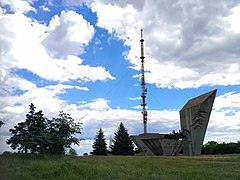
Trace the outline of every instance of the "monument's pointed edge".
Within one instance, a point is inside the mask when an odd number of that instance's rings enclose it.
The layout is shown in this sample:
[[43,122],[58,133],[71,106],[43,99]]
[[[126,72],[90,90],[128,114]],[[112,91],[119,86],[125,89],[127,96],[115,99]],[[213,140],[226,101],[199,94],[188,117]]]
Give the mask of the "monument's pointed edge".
[[205,100],[211,96],[213,96],[215,98],[217,90],[216,88],[215,90],[213,90],[199,96],[193,98],[188,101],[183,107],[180,111],[196,105],[199,104],[203,103]]

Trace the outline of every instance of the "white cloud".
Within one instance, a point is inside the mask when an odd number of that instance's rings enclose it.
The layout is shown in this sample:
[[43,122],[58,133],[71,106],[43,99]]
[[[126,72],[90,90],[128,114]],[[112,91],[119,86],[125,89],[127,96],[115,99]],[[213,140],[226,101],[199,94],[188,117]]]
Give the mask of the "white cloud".
[[234,32],[235,33],[240,33],[240,28],[238,24],[240,16],[240,6],[238,6],[231,9],[231,14],[225,18],[228,23],[229,21],[230,26],[230,30]]
[[84,1],[69,0],[62,0],[62,4],[65,6],[71,6],[69,7],[76,6],[82,6],[84,3]]
[[94,81],[92,82],[99,80],[114,79],[116,78],[112,77],[110,73],[103,67],[102,66],[92,67],[88,65],[80,65],[82,64],[82,60],[79,58],[75,56],[69,56],[67,58],[69,59],[65,60],[58,60],[56,63],[56,64],[63,69],[60,69],[64,72],[65,70],[65,74],[62,73],[61,76],[62,79],[61,80],[65,81],[69,79],[76,79],[80,81]]
[[[62,17],[56,17],[50,22],[50,26],[46,26],[35,21],[19,13],[13,14],[3,14],[0,18],[0,38],[1,44],[0,48],[1,54],[1,63],[0,67],[2,72],[8,72],[7,75],[13,69],[25,69],[47,80],[62,81],[74,80],[85,81],[92,81],[110,79],[114,79],[108,71],[106,71],[104,67],[92,67],[88,65],[82,65],[83,60],[74,55],[82,53],[84,47],[88,44],[92,37],[93,33],[93,27],[86,22],[81,15],[79,15],[74,12],[62,12]],[[52,46],[54,55],[62,58],[51,57],[45,49],[50,46]],[[63,30],[65,28],[65,36],[59,36],[57,40],[55,34],[56,35],[60,35],[54,30],[59,29]],[[72,52],[68,48],[76,49],[76,52]],[[63,47],[61,53],[60,51],[59,46]],[[46,46],[41,43],[43,39]],[[49,41],[56,42],[51,44]],[[94,76],[91,72],[95,72]],[[55,35],[52,35],[53,31]],[[80,47],[80,50],[76,47]]]
[[90,90],[86,87],[74,86],[70,85],[58,84],[56,85],[51,85],[44,87],[46,89],[52,91],[50,92],[54,92],[54,94],[59,94],[66,93],[65,89],[66,90],[67,89],[71,89],[76,88],[74,89],[87,91]]
[[[221,111],[223,109],[227,108],[231,108],[231,107],[235,108],[239,107],[240,101],[240,93],[234,92],[229,92],[227,93],[222,95],[216,98],[214,105],[214,109],[217,111]],[[240,111],[240,108],[239,109]]]
[[91,151],[92,151],[92,146],[94,141],[93,139],[91,140],[83,140],[80,142],[80,146],[73,146],[73,148],[77,151],[78,155],[83,155],[84,153],[88,153],[89,156]]
[[30,103],[34,103],[38,108],[46,110],[48,114],[55,113],[61,110],[63,110],[67,103],[59,98],[58,95],[67,93],[66,89],[75,89],[79,90],[88,91],[87,87],[74,86],[70,85],[59,84],[55,85],[51,85],[43,87],[36,87],[36,86],[29,89],[25,92],[19,95],[11,95],[2,96],[0,101],[1,103],[1,112],[2,116],[5,116],[9,112],[4,110],[8,109],[11,112],[17,111],[22,113],[22,111],[18,111],[16,110],[18,109],[22,109],[20,110],[26,109]]
[[33,11],[36,12],[36,9],[31,6],[31,4],[33,0],[1,0],[1,5],[3,6],[7,6],[11,9],[10,10],[14,12],[25,13],[29,11]]
[[19,121],[23,121],[25,118],[25,116],[28,112],[28,104],[33,103],[37,108],[37,112],[39,109],[43,110],[45,116],[49,118],[56,117],[59,111],[67,109],[67,106],[72,107],[66,101],[61,99],[58,95],[67,93],[67,89],[88,90],[88,87],[70,86],[72,85],[57,84],[56,86],[52,85],[39,88],[35,86],[29,89],[25,92],[19,95],[9,95],[1,96],[0,103],[0,119],[5,123],[1,130],[1,136],[9,136],[8,129],[13,128]]
[[9,95],[13,93],[17,90],[26,91],[36,87],[36,85],[35,84],[24,79],[18,76],[13,73],[9,72],[8,71],[1,68],[1,65],[0,67],[0,87],[1,93],[0,91],[0,96],[4,96]]
[[132,101],[139,100],[141,99],[141,97],[135,97],[133,98],[129,98],[129,100],[134,100]]
[[139,105],[135,106],[134,106],[131,108],[138,110],[142,109],[143,108]]
[[43,41],[43,43],[48,53],[49,54],[54,57],[65,57],[68,55],[78,55],[83,53],[84,51],[84,47],[88,45],[94,34],[94,30],[93,26],[84,19],[82,15],[80,15],[73,11],[69,11],[69,12],[62,11],[60,16],[55,15],[50,22],[48,29],[46,33],[46,37]]
[[205,85],[238,85],[240,82],[240,63],[240,52],[239,47],[240,39],[238,24],[239,15],[238,10],[240,6],[238,1],[221,1],[221,3],[217,3],[209,1],[159,1],[149,0],[140,2],[140,8],[136,4],[139,2],[127,1],[122,2],[96,0],[88,6],[98,15],[98,26],[103,27],[120,39],[124,40],[126,45],[131,47],[127,57],[136,69],[140,69],[139,61],[140,51],[139,49],[140,27],[144,28],[146,66],[146,70],[149,72],[146,81],[149,83],[155,84],[159,87],[169,87],[184,88],[199,87]]
[[210,128],[214,128],[216,132],[220,131],[225,133],[225,135],[229,133],[237,133],[240,139],[239,131],[240,133],[240,109],[239,105],[240,101],[240,93],[233,92],[229,92],[216,98],[213,109],[212,116],[212,121],[210,121],[209,126]]
[[50,12],[50,9],[49,8],[42,5],[43,6],[38,7],[44,11],[49,12]]

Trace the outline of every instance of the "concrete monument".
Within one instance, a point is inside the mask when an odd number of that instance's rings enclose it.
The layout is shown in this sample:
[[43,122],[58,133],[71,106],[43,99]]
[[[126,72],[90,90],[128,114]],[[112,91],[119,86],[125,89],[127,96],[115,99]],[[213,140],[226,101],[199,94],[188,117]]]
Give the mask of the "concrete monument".
[[180,111],[180,115],[181,131],[178,133],[173,132],[173,134],[144,133],[137,136],[131,136],[133,141],[140,150],[144,151],[145,155],[156,155],[175,156],[181,152],[185,155],[200,155],[204,139],[212,108],[213,104],[216,94],[217,90],[214,90],[189,100]]
[[197,155],[201,154],[202,146],[207,128],[212,108],[213,104],[216,94],[217,90],[214,90],[199,96],[188,101],[185,105],[180,111],[180,115],[181,129],[183,130],[187,130],[186,136],[182,139],[188,141],[189,141],[189,143],[183,147],[183,154],[188,155]]

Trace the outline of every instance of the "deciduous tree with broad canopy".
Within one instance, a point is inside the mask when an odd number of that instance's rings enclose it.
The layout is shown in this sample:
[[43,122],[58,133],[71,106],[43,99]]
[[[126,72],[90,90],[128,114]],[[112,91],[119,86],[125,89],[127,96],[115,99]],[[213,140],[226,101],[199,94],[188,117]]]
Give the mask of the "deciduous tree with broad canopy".
[[47,151],[48,153],[55,154],[64,154],[66,149],[67,148],[71,148],[71,144],[77,144],[77,146],[80,142],[80,139],[76,138],[75,135],[77,134],[81,134],[81,124],[79,123],[74,123],[74,119],[68,114],[65,113],[61,111],[58,118],[52,118],[52,120],[48,120],[48,131],[49,137],[48,139],[49,143],[49,147]]
[[133,147],[134,149],[133,143],[129,136],[129,135],[122,122],[121,122],[119,126],[118,131],[116,132],[112,142],[113,142],[113,145],[111,147],[113,156],[114,155],[134,155],[134,152]]
[[93,155],[107,155],[107,146],[104,136],[102,129],[100,127],[100,129],[97,134],[94,142],[92,148],[93,146],[93,152],[90,153]]

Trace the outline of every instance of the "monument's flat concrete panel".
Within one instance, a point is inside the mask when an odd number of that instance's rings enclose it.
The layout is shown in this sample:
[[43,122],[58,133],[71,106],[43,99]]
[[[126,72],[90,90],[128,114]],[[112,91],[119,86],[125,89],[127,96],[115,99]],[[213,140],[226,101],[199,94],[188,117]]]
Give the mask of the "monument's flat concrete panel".
[[184,134],[187,136],[183,139],[185,140],[191,142],[184,146],[183,150],[183,154],[186,155],[199,155],[201,154],[202,146],[207,128],[212,108],[213,104],[216,94],[217,90],[214,90],[209,92],[195,98],[189,100],[185,105],[180,111],[180,117],[181,127],[182,131],[188,132]]
[[[156,139],[161,138],[162,135],[161,135],[157,133],[149,133],[145,134],[141,134],[136,136],[131,136],[131,138],[138,148],[138,149],[142,150],[145,154],[146,155],[151,156],[156,155],[158,154],[154,154],[154,150],[153,152],[144,142],[144,140],[151,139]],[[156,151],[161,151],[161,149],[160,149]],[[158,155],[160,155],[159,153]]]
[[150,133],[141,134],[137,136],[131,136],[132,139],[136,146],[146,154],[144,155],[158,155],[173,156],[177,155],[181,150],[184,155],[201,155],[202,146],[210,116],[213,104],[216,95],[217,89],[209,92],[189,100],[180,111],[180,116],[181,130],[183,133],[183,139],[172,139],[167,138],[166,134]]
[[139,149],[143,151],[145,154],[146,155],[150,156],[157,155],[170,156],[174,156],[178,154],[180,152],[187,142],[185,140],[171,139],[165,138],[166,134],[148,133],[147,134],[143,134],[136,136],[131,136],[132,139]]

